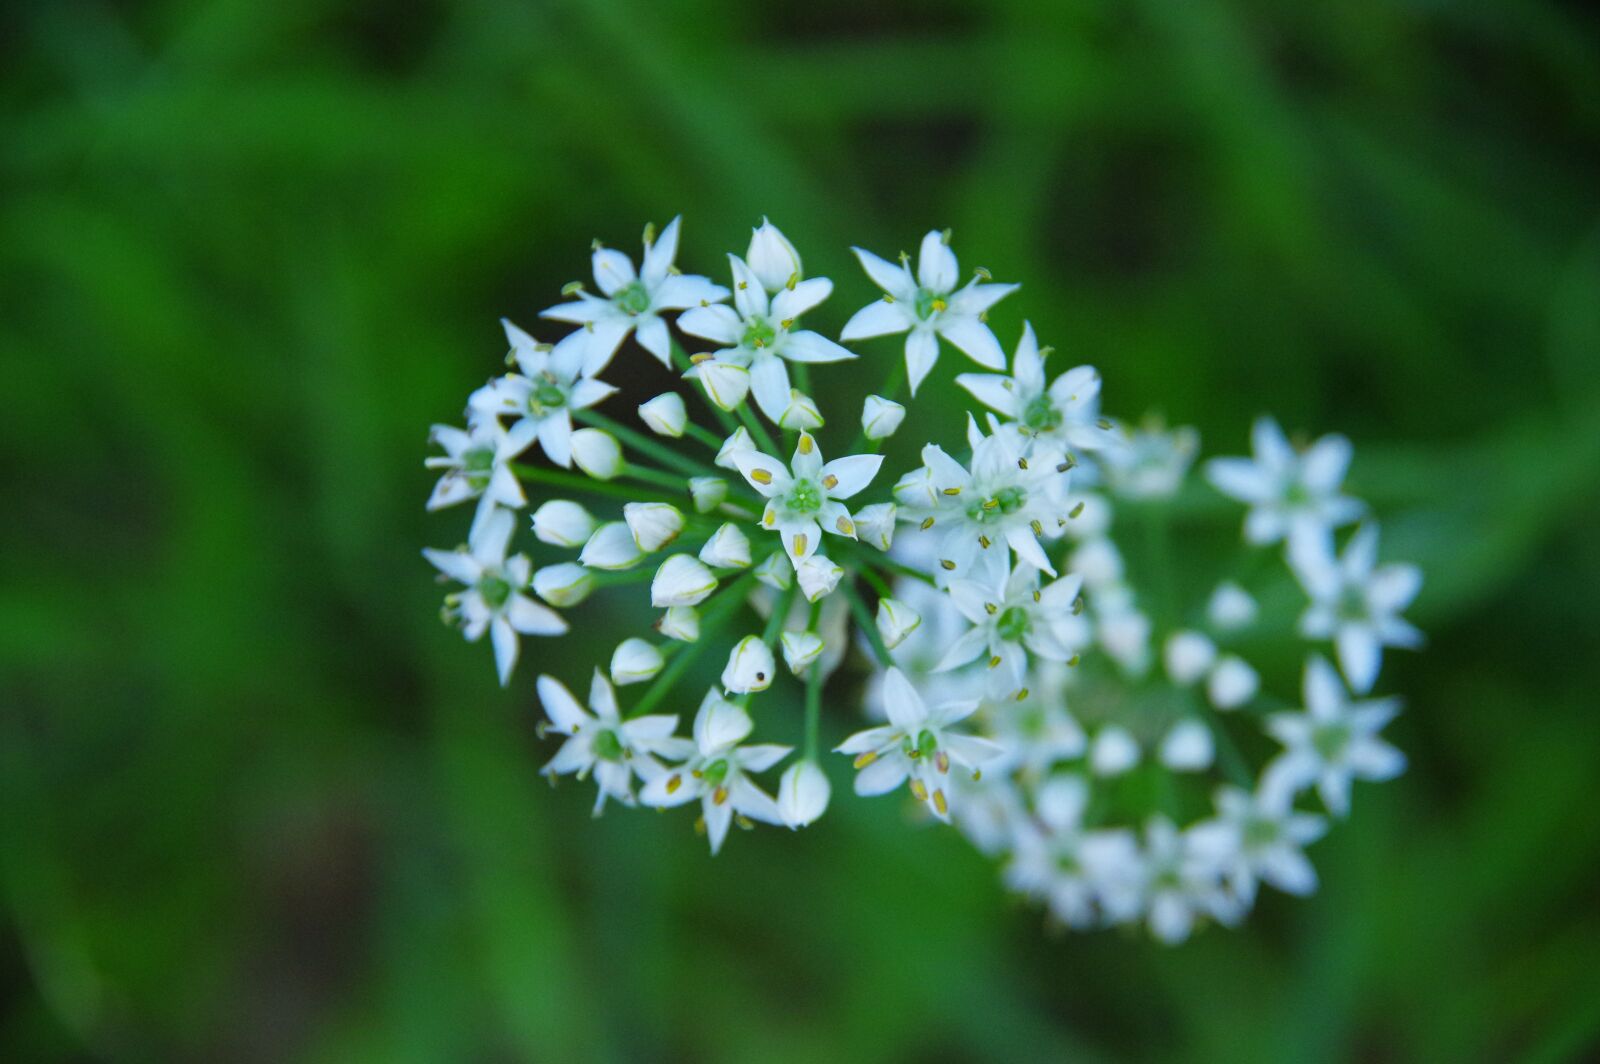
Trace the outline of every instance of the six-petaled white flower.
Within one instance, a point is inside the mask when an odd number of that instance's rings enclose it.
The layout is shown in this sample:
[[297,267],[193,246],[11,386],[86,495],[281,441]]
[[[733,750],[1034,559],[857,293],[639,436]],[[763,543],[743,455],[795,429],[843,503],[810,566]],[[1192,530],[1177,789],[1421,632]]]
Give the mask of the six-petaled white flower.
[[1076,366],[1047,383],[1045,356],[1049,351],[1041,351],[1031,325],[1026,322],[1012,362],[1012,375],[965,373],[955,380],[984,405],[1016,423],[1031,442],[1028,455],[1053,466],[1075,451],[1094,451],[1115,446],[1118,440],[1109,430],[1111,425],[1099,417],[1100,376],[1093,366]]
[[645,785],[666,771],[658,758],[677,760],[691,755],[694,747],[686,740],[674,737],[678,718],[672,715],[651,715],[622,720],[612,686],[597,669],[593,674],[587,711],[560,681],[546,674],[539,677],[536,688],[549,722],[549,730],[566,738],[556,755],[540,770],[548,776],[593,774],[598,790],[594,812],[598,815],[608,797],[633,805],[632,779],[637,776]]
[[1299,621],[1302,635],[1312,640],[1334,640],[1340,666],[1352,690],[1360,695],[1371,691],[1380,669],[1383,646],[1415,648],[1423,644],[1422,632],[1399,616],[1420,591],[1422,576],[1417,566],[1400,563],[1377,566],[1378,526],[1369,523],[1358,529],[1341,554],[1335,557],[1328,533],[1305,536],[1291,544],[1290,556],[1293,567],[1312,602]]
[[1399,712],[1399,700],[1391,698],[1351,703],[1338,674],[1324,658],[1313,655],[1306,665],[1304,681],[1305,712],[1275,714],[1267,719],[1267,729],[1286,749],[1268,766],[1262,784],[1267,791],[1292,792],[1313,785],[1331,813],[1341,817],[1348,813],[1350,784],[1354,780],[1383,781],[1399,775],[1405,768],[1405,756],[1377,735]]
[[801,433],[789,466],[760,451],[742,451],[734,456],[738,469],[752,487],[768,501],[760,521],[761,527],[778,532],[788,555],[796,564],[815,553],[820,545],[822,531],[856,540],[855,523],[843,502],[865,488],[875,476],[884,458],[880,455],[855,455],[824,462],[822,453],[810,433]]
[[1287,537],[1293,540],[1317,535],[1355,520],[1362,512],[1361,503],[1340,493],[1352,450],[1345,436],[1326,435],[1298,454],[1273,418],[1258,417],[1252,429],[1253,458],[1214,458],[1206,464],[1205,474],[1218,491],[1250,506],[1244,528],[1245,540],[1256,545],[1272,544]]
[[580,374],[585,353],[581,333],[573,333],[552,348],[536,343],[531,336],[507,320],[501,320],[517,367],[523,372],[498,378],[474,394],[470,402],[471,412],[479,418],[496,419],[505,415],[514,419],[507,433],[519,453],[536,440],[548,458],[560,467],[572,466],[572,413],[596,405],[617,391],[613,386]]

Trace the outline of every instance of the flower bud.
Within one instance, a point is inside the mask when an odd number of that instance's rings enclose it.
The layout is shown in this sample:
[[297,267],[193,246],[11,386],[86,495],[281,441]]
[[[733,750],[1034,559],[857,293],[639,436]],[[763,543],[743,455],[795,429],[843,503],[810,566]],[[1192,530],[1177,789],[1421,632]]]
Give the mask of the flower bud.
[[751,552],[748,537],[733,523],[724,523],[708,540],[699,553],[699,559],[712,568],[748,568],[751,564]]
[[1187,718],[1171,728],[1161,742],[1158,753],[1161,763],[1175,771],[1203,771],[1210,767],[1214,756],[1213,737],[1208,727],[1200,721]]
[[650,679],[660,672],[664,664],[662,652],[654,645],[640,638],[629,638],[620,643],[613,654],[610,665],[610,675],[613,682],[619,686],[642,682]]
[[1094,740],[1090,755],[1090,765],[1095,774],[1108,777],[1123,774],[1136,766],[1140,758],[1140,749],[1138,743],[1126,730],[1113,725],[1102,729]]
[[647,553],[658,550],[670,543],[680,534],[684,526],[684,517],[677,508],[667,503],[649,502],[645,503],[626,503],[623,508],[624,519],[639,549]]
[[717,587],[717,577],[701,562],[689,554],[675,554],[666,559],[655,575],[651,587],[652,604],[658,607],[693,606],[707,598]]
[[657,396],[638,407],[638,415],[652,431],[659,435],[674,438],[682,438],[687,421],[687,414],[683,398],[676,392],[668,392]]
[[781,776],[777,801],[779,812],[785,824],[793,829],[809,825],[820,817],[827,807],[831,793],[831,787],[826,775],[814,761],[804,760],[790,765]]
[[722,685],[728,693],[739,694],[763,691],[771,684],[776,669],[772,652],[757,635],[745,636],[733,649],[721,677]]
[[1209,622],[1216,628],[1223,631],[1229,631],[1247,627],[1254,622],[1257,612],[1257,603],[1238,583],[1224,582],[1217,587],[1208,604],[1207,615]]
[[620,570],[630,568],[642,559],[642,555],[628,527],[624,522],[612,521],[601,525],[590,538],[579,555],[579,562],[590,568],[610,570]]
[[571,607],[581,602],[592,592],[594,580],[593,574],[581,564],[566,562],[545,567],[536,571],[533,576],[533,589],[538,596],[550,605],[560,607]]
[[783,551],[776,551],[767,556],[754,570],[758,581],[779,591],[786,591],[792,585],[794,569]]
[[726,481],[715,477],[693,477],[688,483],[696,512],[703,514],[711,512],[721,505],[728,495],[728,486]]
[[876,625],[886,647],[892,649],[896,647],[920,625],[922,620],[921,615],[899,600],[892,598],[884,598],[879,601],[876,613]]
[[691,643],[698,640],[700,632],[698,612],[691,606],[674,606],[668,608],[656,628],[664,637],[678,641]]
[[571,444],[573,459],[582,471],[596,479],[609,480],[621,473],[625,465],[620,445],[614,437],[603,430],[592,428],[582,428],[572,433]]
[[780,638],[781,648],[785,661],[792,673],[798,676],[808,667],[820,657],[826,645],[822,638],[813,632],[783,632]]
[[741,426],[735,430],[723,443],[714,460],[714,464],[718,467],[738,472],[737,456],[749,452],[753,452],[757,450],[747,429]]
[[725,411],[732,411],[745,399],[750,387],[749,371],[744,367],[712,358],[701,361],[690,369],[685,375],[699,381],[711,402]]
[[864,434],[868,439],[875,440],[886,438],[893,434],[903,421],[906,411],[903,405],[876,395],[869,395],[864,403],[861,421]]
[[814,400],[796,390],[792,390],[789,404],[777,422],[781,428],[789,430],[811,430],[821,427],[825,423]]
[[897,520],[897,506],[893,503],[876,503],[857,510],[854,514],[855,528],[858,540],[883,551],[888,551],[893,543]]
[[764,217],[762,225],[754,230],[747,254],[747,263],[762,285],[770,294],[787,286],[791,278],[798,278],[802,271],[800,257],[790,241]]
[[551,545],[568,548],[579,548],[590,538],[596,528],[596,522],[592,515],[579,503],[567,500],[550,500],[539,506],[532,516],[533,531],[537,539]]
[[1255,670],[1240,657],[1229,655],[1219,660],[1207,680],[1207,697],[1217,709],[1226,710],[1235,709],[1251,701],[1255,696],[1259,687],[1259,677]]
[[820,554],[815,554],[800,561],[796,566],[796,575],[801,589],[808,601],[815,602],[829,594],[835,589],[843,576],[844,570],[825,556]]
[[1212,641],[1203,634],[1190,630],[1174,632],[1168,639],[1164,648],[1164,661],[1168,676],[1176,685],[1187,686],[1199,681],[1211,667],[1216,657],[1216,648]]
[[1087,540],[1072,553],[1069,570],[1081,574],[1086,585],[1092,588],[1120,582],[1124,572],[1122,556],[1110,539],[1101,537]]

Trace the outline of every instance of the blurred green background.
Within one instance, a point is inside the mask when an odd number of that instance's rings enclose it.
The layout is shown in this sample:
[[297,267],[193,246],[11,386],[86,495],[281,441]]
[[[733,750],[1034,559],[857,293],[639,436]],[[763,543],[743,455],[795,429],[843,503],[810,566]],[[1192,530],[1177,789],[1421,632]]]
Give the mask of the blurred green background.
[[[1600,23],[1581,3],[945,2],[602,0],[589,3],[63,2],[8,5],[0,18],[0,832],[0,1058],[25,1061],[1020,1060],[1568,1060],[1600,1052],[1600,756],[1595,685],[1600,649]],[[1409,703],[1394,733],[1414,765],[1398,784],[1357,790],[1355,816],[1313,851],[1325,885],[1309,903],[1269,896],[1247,927],[1170,950],[1119,933],[1053,937],[954,833],[908,827],[896,802],[841,802],[811,831],[738,834],[715,862],[683,818],[588,813],[589,787],[545,787],[531,678],[541,665],[581,682],[574,641],[534,647],[509,692],[495,687],[488,652],[443,629],[421,546],[459,539],[466,515],[427,517],[424,435],[497,366],[501,313],[531,324],[600,238],[633,252],[642,223],[686,214],[683,265],[715,275],[766,212],[837,285],[828,328],[873,296],[845,248],[910,248],[925,228],[953,225],[962,262],[1026,284],[995,318],[1008,347],[1025,313],[1066,356],[1104,369],[1108,410],[1198,425],[1211,453],[1241,452],[1255,412],[1358,441],[1352,485],[1384,514],[1389,554],[1422,562],[1427,653],[1394,657],[1383,684]]]

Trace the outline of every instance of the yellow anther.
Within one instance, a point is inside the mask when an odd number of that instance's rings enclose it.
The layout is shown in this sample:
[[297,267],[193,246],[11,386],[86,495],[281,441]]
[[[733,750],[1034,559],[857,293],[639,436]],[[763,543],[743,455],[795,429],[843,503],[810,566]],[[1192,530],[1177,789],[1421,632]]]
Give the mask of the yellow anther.
[[1024,686],[1023,688],[1019,689],[1015,696],[1015,700],[1019,702],[1026,701],[1030,694],[1030,690]]
[[804,532],[793,536],[793,550],[796,555],[805,555],[808,542],[808,536]]
[[824,488],[830,491],[838,486],[838,479],[835,475],[829,474],[823,478],[822,483]]
[[959,495],[961,491],[961,487],[951,487],[942,489],[942,493],[947,496],[955,496]]
[[988,667],[992,669],[997,667],[1001,664],[1002,660],[1001,656],[995,655],[988,660]]
[[781,328],[787,331],[792,328],[796,319],[792,318],[783,319],[780,323]]
[[713,802],[717,805],[721,805],[725,803],[728,797],[728,791],[726,787],[722,786],[718,786],[713,793]]
[[584,291],[584,283],[581,281],[572,281],[564,285],[561,290],[561,295],[570,297]]
[[1083,611],[1085,607],[1085,601],[1081,595],[1074,600],[1072,607],[1072,612],[1074,616],[1080,615]]
[[991,545],[991,540],[985,535],[980,534],[979,538],[980,546],[984,549],[988,549]]
[[985,602],[984,607],[987,614],[992,615],[996,614],[998,612],[998,608],[997,604]]
[[771,472],[762,468],[756,468],[751,471],[750,478],[760,484],[765,485],[771,485],[773,477]]
[[645,225],[643,232],[643,243],[648,246],[655,242],[656,234],[656,228],[654,222],[650,222]]
[[703,779],[703,773],[700,769],[691,770],[691,776],[697,779]]
[[813,438],[808,434],[802,433],[798,441],[798,449],[801,454],[809,455],[814,451],[815,447]]
[[1020,470],[1028,470],[1028,464],[1026,458],[1018,458],[1017,463]]
[[666,790],[669,795],[673,794],[682,786],[682,777],[678,774],[674,774],[668,781],[666,785]]
[[991,511],[998,508],[1000,504],[997,499],[991,498],[986,500],[982,504],[982,508]]
[[982,773],[981,769],[974,769],[971,777],[974,782],[980,781],[982,777]]
[[1042,524],[1038,519],[1030,520],[1030,527],[1036,536],[1042,536],[1044,532]]
[[836,526],[840,533],[846,535],[854,535],[854,525],[848,518],[840,516],[836,522]]
[[1079,517],[1085,508],[1085,501],[1079,501],[1069,513],[1069,517],[1075,519]]
[[926,786],[921,780],[913,779],[910,785],[912,792],[917,799],[924,802],[928,801],[928,794]]
[[1097,421],[1097,426],[1103,430],[1110,430],[1114,427],[1109,420],[1102,418]]
[[934,804],[939,814],[943,815],[948,813],[948,805],[943,789],[934,791],[933,798]]
[[711,360],[713,356],[708,353],[698,353],[690,357],[691,363],[697,365]]
[[948,571],[952,571],[956,569],[956,564],[953,560],[945,559],[941,559],[940,562],[941,567]]
[[853,761],[853,766],[857,771],[873,763],[878,757],[877,753],[872,751],[868,751],[858,755]]
[[790,275],[785,285],[786,289],[793,291],[795,288],[800,278],[800,273],[797,271]]
[[748,289],[748,282],[741,281],[737,284],[737,288],[742,291]]
[[927,530],[934,526],[935,520],[931,515],[923,520],[919,526],[921,530]]
[[935,756],[935,764],[939,772],[943,774],[948,774],[950,762],[947,752],[943,750],[939,750]]
[[948,303],[943,299],[937,298],[931,301],[931,309],[936,312],[941,312],[947,309]]
[[776,516],[774,512],[769,511],[763,515],[763,522],[765,526],[770,528],[775,525]]
[[1076,667],[1080,662],[1080,655],[1074,654],[1068,661],[1067,663],[1069,667]]

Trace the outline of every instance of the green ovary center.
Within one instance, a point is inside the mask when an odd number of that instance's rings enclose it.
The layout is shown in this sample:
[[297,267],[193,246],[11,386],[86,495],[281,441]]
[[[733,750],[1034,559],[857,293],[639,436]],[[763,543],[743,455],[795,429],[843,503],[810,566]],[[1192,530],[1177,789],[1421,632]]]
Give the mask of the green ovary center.
[[621,760],[624,754],[624,747],[616,732],[610,729],[604,729],[596,733],[592,741],[592,750],[596,757],[604,760],[613,761]]
[[743,346],[755,349],[762,349],[772,346],[777,336],[777,331],[771,324],[760,318],[754,318],[749,321],[742,341]]
[[917,318],[924,321],[947,309],[948,304],[945,296],[921,287],[916,294],[914,307]]
[[1027,498],[1027,493],[1018,487],[1004,487],[986,499],[970,503],[967,509],[967,516],[975,522],[981,524],[995,521],[1016,512],[1022,508]]
[[728,776],[730,769],[727,759],[719,759],[707,765],[702,771],[702,777],[707,784],[713,787],[721,786]]
[[1022,421],[1026,427],[1036,432],[1047,432],[1058,428],[1062,422],[1062,417],[1047,394],[1041,394],[1028,401],[1022,413]]
[[503,607],[511,596],[512,588],[510,583],[498,575],[484,575],[477,584],[477,589],[479,593],[491,609],[497,610]]
[[529,404],[530,412],[536,416],[542,416],[550,410],[559,409],[566,404],[566,393],[553,383],[538,384],[529,394]]
[[1349,728],[1342,724],[1329,724],[1316,727],[1312,735],[1312,745],[1320,756],[1325,760],[1332,760],[1342,753],[1350,738]]
[[797,480],[788,494],[786,503],[789,510],[798,513],[813,513],[821,507],[823,496],[817,485],[809,480]]
[[470,485],[476,490],[483,491],[491,478],[495,461],[495,452],[491,449],[484,448],[467,451],[462,457],[462,470]]
[[1010,642],[1020,642],[1030,629],[1030,621],[1027,611],[1020,607],[1010,607],[1001,613],[997,622],[996,629],[1001,638]]
[[628,284],[618,291],[613,298],[614,304],[628,314],[636,316],[649,310],[651,305],[651,296],[642,283],[636,281]]
[[1268,846],[1276,841],[1278,833],[1277,825],[1273,822],[1265,819],[1252,817],[1244,823],[1242,832],[1244,847],[1249,848],[1260,848]]
[[1347,586],[1342,590],[1337,608],[1337,613],[1341,620],[1350,621],[1361,621],[1368,618],[1369,612],[1365,596],[1361,587],[1357,586]]

